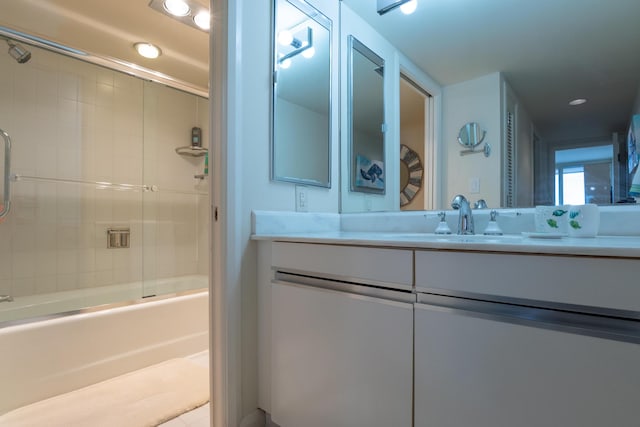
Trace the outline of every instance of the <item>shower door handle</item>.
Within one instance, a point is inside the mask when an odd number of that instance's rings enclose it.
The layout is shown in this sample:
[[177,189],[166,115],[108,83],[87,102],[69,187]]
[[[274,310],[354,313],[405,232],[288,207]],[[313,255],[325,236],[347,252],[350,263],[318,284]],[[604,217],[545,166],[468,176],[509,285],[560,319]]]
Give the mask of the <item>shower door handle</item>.
[[3,202],[0,206],[0,219],[1,219],[8,215],[10,208],[10,203],[11,199],[10,194],[11,149],[11,141],[10,137],[8,133],[1,129],[0,128],[0,133],[4,140],[5,149],[4,160],[4,181]]

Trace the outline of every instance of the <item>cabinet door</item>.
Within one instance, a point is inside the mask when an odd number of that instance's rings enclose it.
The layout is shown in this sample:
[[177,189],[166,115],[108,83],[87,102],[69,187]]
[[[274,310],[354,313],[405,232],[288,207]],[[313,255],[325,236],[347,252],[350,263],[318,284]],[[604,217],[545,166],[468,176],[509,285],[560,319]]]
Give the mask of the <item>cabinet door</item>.
[[566,331],[537,327],[537,321],[526,320],[518,323],[511,323],[497,317],[482,316],[462,310],[417,304],[415,314],[415,427],[469,426],[480,427],[525,427],[558,426],[569,427],[638,426],[640,401],[640,344],[625,342],[593,336],[579,335]]
[[411,304],[317,288],[275,282],[271,284],[272,300],[272,374],[271,403],[273,421],[282,427],[395,427],[412,426],[412,374],[413,308]]

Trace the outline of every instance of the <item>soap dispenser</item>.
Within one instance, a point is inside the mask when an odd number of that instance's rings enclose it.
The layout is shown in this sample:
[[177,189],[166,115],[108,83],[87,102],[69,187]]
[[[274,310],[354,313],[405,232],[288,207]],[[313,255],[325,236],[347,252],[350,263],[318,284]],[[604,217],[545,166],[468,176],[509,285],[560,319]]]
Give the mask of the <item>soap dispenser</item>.
[[451,234],[451,231],[446,221],[446,213],[442,211],[442,212],[437,213],[440,218],[440,222],[439,222],[437,227],[434,232],[436,234]]
[[501,229],[499,227],[496,220],[498,213],[496,210],[491,210],[490,215],[490,220],[484,232],[485,235],[502,235],[503,233]]

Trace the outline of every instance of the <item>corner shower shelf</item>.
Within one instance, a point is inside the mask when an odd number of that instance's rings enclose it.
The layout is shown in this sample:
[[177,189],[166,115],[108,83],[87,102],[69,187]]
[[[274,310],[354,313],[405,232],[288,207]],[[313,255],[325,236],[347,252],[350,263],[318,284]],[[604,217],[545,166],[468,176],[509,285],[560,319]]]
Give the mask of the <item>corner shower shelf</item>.
[[195,146],[182,146],[184,147],[179,147],[175,149],[176,153],[183,156],[197,157],[201,157],[208,153],[208,149],[206,148]]

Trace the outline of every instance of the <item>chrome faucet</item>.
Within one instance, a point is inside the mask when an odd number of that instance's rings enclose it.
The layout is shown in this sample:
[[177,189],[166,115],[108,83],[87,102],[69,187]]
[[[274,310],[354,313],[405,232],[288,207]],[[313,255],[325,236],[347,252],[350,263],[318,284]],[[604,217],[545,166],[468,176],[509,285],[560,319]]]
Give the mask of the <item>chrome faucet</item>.
[[470,234],[474,234],[474,223],[471,206],[466,198],[462,195],[456,195],[453,199],[451,203],[452,209],[459,210],[459,214],[458,227],[457,234],[467,235]]
[[0,295],[0,302],[11,302],[13,301],[13,297],[9,295]]

